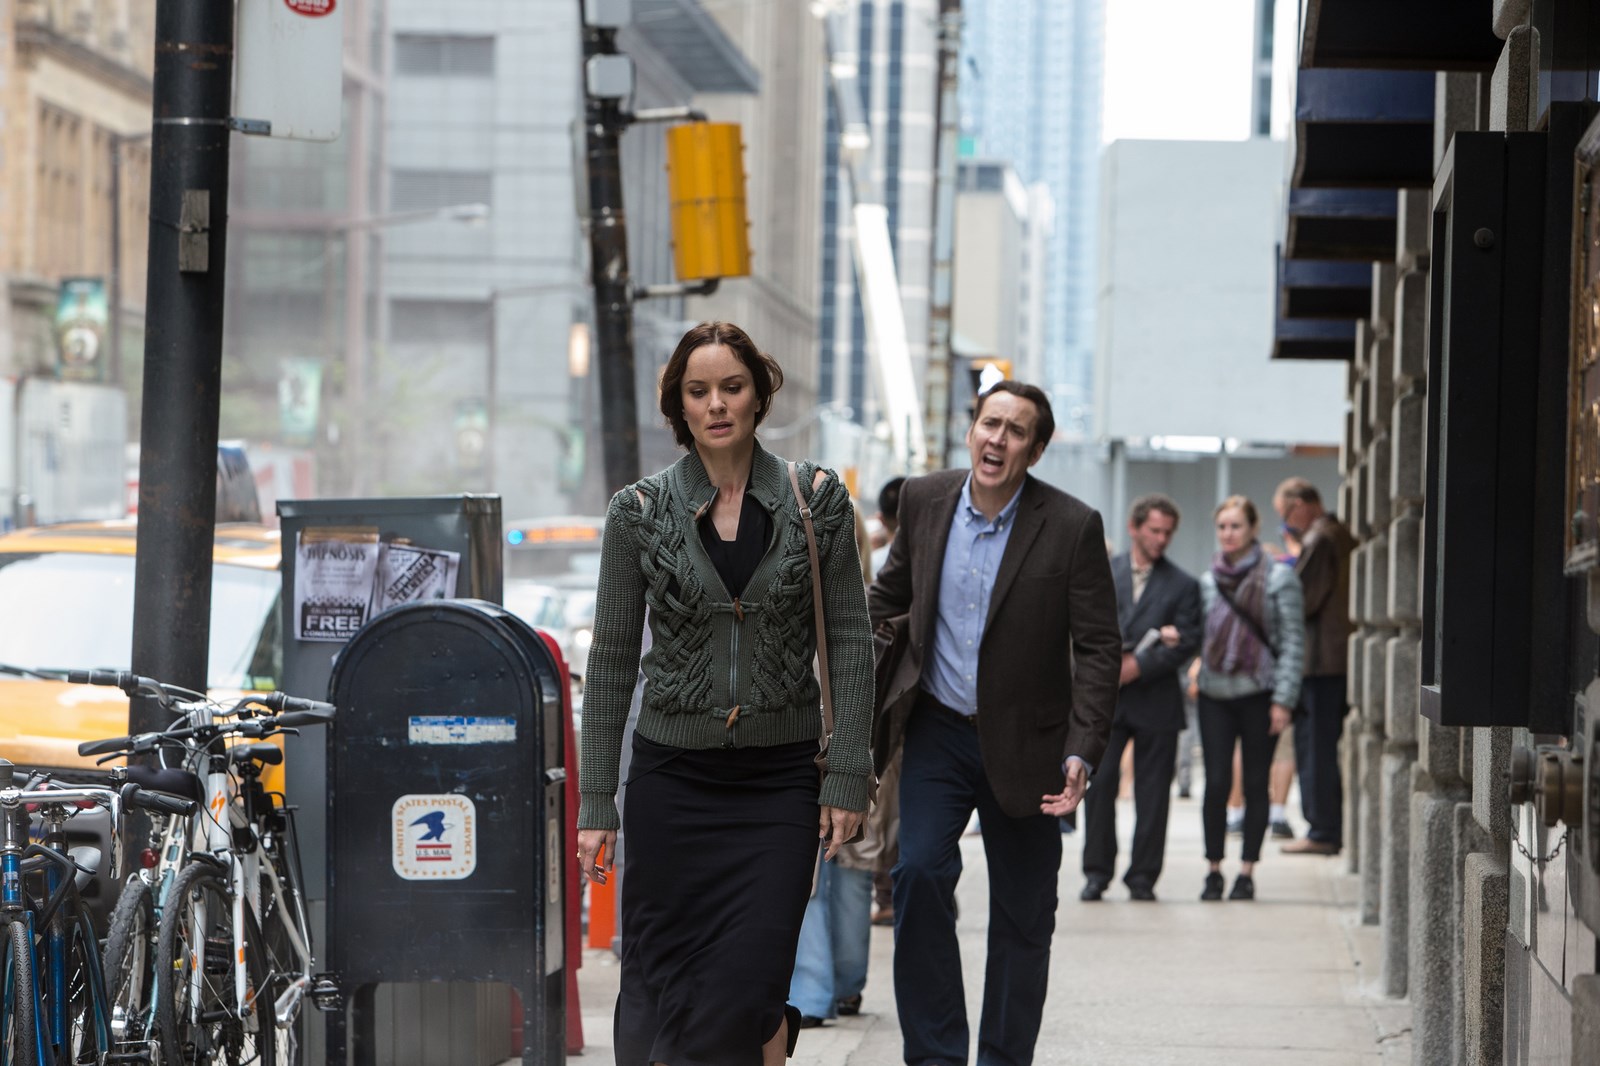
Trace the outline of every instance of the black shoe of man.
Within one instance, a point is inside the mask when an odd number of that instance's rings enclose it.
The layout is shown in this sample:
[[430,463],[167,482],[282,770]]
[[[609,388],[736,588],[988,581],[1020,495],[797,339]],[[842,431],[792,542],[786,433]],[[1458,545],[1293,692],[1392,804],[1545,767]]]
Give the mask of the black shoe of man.
[[1080,893],[1080,900],[1087,902],[1093,902],[1102,900],[1108,883],[1098,879],[1090,879],[1085,884]]

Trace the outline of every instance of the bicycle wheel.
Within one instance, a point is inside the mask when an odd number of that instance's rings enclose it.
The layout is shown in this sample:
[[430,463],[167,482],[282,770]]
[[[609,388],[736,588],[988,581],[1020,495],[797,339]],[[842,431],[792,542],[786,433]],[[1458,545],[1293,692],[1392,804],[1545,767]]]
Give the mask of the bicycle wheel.
[[153,999],[152,955],[157,932],[150,888],[142,879],[134,878],[124,883],[111,917],[103,960],[111,1036],[115,1046],[124,1051],[143,1046],[151,1035]]
[[276,1066],[274,1029],[266,998],[258,935],[248,917],[244,964],[248,975],[245,1004],[236,1004],[234,990],[232,899],[226,880],[214,868],[199,862],[184,869],[173,885],[160,919],[157,948],[156,1015],[163,1064],[256,1064]]
[[[294,921],[289,908],[279,908],[271,894],[270,883],[263,877],[262,901],[263,913],[258,936],[252,938],[261,948],[264,980],[263,1007],[270,1020],[275,1021],[275,1005],[278,998],[302,975],[301,958],[294,948],[287,923]],[[298,1066],[298,1035],[299,1013],[298,1008],[288,1026],[275,1030],[274,1050],[276,1066]],[[300,930],[300,936],[305,937],[306,931]]]
[[34,1011],[33,966],[30,935],[24,923],[13,921],[7,927],[7,946],[4,956],[3,1000],[0,1004],[3,1020],[0,1024],[0,1042],[7,1062],[20,1066],[37,1066],[37,1031]]
[[67,933],[66,973],[67,977],[67,1020],[66,1045],[57,1051],[58,1066],[67,1064],[93,1066],[112,1049],[104,977],[101,968],[98,939],[89,915],[80,912]]

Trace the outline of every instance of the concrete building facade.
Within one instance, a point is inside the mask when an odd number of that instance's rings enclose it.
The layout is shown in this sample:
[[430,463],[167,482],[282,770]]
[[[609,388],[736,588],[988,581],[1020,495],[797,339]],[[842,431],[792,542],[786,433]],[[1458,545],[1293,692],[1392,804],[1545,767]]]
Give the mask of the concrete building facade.
[[1060,483],[1102,508],[1111,540],[1125,548],[1124,515],[1131,501],[1146,492],[1162,491],[1177,500],[1185,517],[1171,548],[1171,557],[1194,573],[1208,565],[1215,546],[1208,516],[1219,501],[1232,493],[1247,493],[1268,516],[1272,488],[1287,475],[1305,476],[1331,491],[1336,481],[1334,454],[1343,426],[1339,371],[1325,366],[1262,366],[1271,342],[1270,306],[1282,155],[1282,143],[1253,139],[1239,142],[1116,141],[1102,158],[1095,443],[1053,449],[1041,465],[1061,464]]
[[[760,78],[758,93],[698,93],[694,99],[713,121],[740,122],[744,137],[747,204],[753,260],[750,277],[725,280],[713,296],[688,300],[687,313],[693,321],[716,317],[739,324],[784,367],[785,380],[763,430],[782,454],[814,455],[821,423],[815,412],[824,399],[820,385],[820,330],[823,241],[823,194],[828,81],[823,25],[806,0],[776,0],[764,4],[708,5],[708,11]],[[654,365],[658,369],[672,348],[658,350]]]
[[[118,245],[122,279],[123,350],[117,353],[123,379],[137,381],[142,359],[142,328],[148,231],[149,136],[153,64],[154,0],[101,0],[91,3],[62,0],[3,0],[0,4],[0,275],[7,288],[0,309],[0,372],[9,375],[54,375],[58,356],[53,321],[61,278],[89,276],[109,280],[113,241]],[[113,168],[120,168],[120,228],[113,234]]]
[[1014,170],[1008,163],[964,159],[959,165],[955,225],[955,256],[953,264],[952,347],[956,354],[967,359],[986,356],[1010,360],[1015,364],[1027,362],[1026,341],[1027,256],[1029,237],[1028,196]]
[[1104,33],[1104,0],[969,0],[963,6],[961,129],[967,155],[1010,161],[1025,184],[1045,183],[1053,199],[1054,217],[1046,276],[1046,354],[1040,381],[1054,392],[1059,423],[1073,432],[1086,433],[1092,397],[1095,350],[1098,192]]
[[[1307,338],[1341,333],[1347,419],[1340,456],[1339,512],[1361,540],[1352,564],[1349,716],[1343,748],[1347,798],[1345,863],[1361,876],[1360,919],[1380,927],[1385,947],[1375,991],[1410,1001],[1412,1062],[1473,1064],[1600,1062],[1600,847],[1600,740],[1593,712],[1600,662],[1592,519],[1596,444],[1594,279],[1597,46],[1591,4],[1558,0],[1497,0],[1492,5],[1418,4],[1373,20],[1350,4],[1313,0],[1305,7],[1296,98],[1297,126],[1278,305],[1278,354],[1309,351]],[[1349,288],[1357,304],[1344,304],[1322,263],[1355,263],[1370,281]],[[1291,309],[1311,297],[1324,321],[1295,323]]]
[[[912,368],[920,380],[928,357],[932,238],[938,0],[861,0],[843,10],[844,40],[851,50],[835,59],[854,64],[871,141],[870,175],[886,206]],[[832,96],[827,100],[822,212],[819,402],[848,407],[853,421],[871,428],[878,414],[868,357],[869,338],[855,279],[850,181],[840,150],[843,128]]]

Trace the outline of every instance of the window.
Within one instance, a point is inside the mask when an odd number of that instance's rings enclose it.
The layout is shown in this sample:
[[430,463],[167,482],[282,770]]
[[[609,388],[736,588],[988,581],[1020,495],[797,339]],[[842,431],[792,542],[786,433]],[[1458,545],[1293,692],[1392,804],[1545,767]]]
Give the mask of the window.
[[491,78],[494,74],[494,38],[486,36],[438,36],[401,34],[395,37],[395,70],[398,75],[425,77],[437,76]]
[[390,335],[400,343],[435,344],[464,343],[487,349],[492,325],[492,310],[489,303],[481,301],[394,299],[390,305],[391,314]]
[[396,170],[391,173],[391,210],[396,212],[438,209],[459,205],[479,203],[492,206],[492,174],[487,171],[421,170]]

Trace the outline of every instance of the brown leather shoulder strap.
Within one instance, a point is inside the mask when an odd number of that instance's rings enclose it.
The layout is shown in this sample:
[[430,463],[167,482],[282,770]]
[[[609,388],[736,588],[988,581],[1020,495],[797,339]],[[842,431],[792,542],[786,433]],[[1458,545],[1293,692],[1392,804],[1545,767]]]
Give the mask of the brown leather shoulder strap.
[[834,719],[831,691],[819,557],[810,507],[802,495],[795,461],[789,461],[787,465],[792,488],[802,517],[807,543],[811,571],[819,677],[822,699],[822,715],[823,727],[822,744],[825,750],[833,731]]

